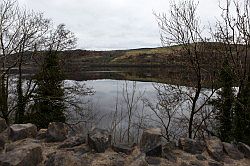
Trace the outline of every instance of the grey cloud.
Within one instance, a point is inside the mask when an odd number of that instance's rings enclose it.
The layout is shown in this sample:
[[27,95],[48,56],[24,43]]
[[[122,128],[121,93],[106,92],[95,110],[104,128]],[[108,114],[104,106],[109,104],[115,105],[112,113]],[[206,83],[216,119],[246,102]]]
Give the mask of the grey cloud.
[[[122,49],[142,47],[156,47],[160,46],[159,31],[152,11],[159,12],[167,12],[169,4],[168,0],[41,0],[19,0],[20,4],[32,9],[44,12],[46,17],[52,18],[55,23],[64,23],[77,35],[78,41],[78,48],[91,49],[95,49],[99,50],[104,49]],[[208,20],[214,16],[218,2],[218,0],[200,0],[200,11],[201,18]],[[210,11],[213,10],[213,13]]]

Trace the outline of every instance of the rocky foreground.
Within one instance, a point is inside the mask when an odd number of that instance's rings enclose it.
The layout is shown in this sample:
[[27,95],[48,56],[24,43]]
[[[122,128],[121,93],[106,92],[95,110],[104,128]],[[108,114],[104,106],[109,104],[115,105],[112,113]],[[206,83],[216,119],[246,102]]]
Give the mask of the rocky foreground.
[[8,127],[3,119],[0,119],[0,165],[7,166],[52,166],[127,166],[209,166],[220,166],[227,165],[250,166],[250,148],[247,144],[239,143],[234,145],[229,143],[221,142],[218,138],[213,137],[204,141],[182,138],[179,140],[178,147],[174,144],[170,143],[163,144],[160,129],[148,129],[144,131],[139,145],[133,145],[119,144],[111,145],[111,138],[108,131],[100,129],[95,129],[91,132],[73,135],[69,133],[66,124],[56,122],[50,123],[48,129],[42,129],[38,131],[36,126],[32,124],[15,124]]

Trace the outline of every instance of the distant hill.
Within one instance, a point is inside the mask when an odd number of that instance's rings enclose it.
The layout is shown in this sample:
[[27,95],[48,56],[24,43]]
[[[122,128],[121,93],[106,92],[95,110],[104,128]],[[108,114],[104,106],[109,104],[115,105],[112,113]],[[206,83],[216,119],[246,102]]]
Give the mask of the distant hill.
[[[152,48],[145,48],[126,50],[99,51],[81,50],[72,50],[60,52],[59,56],[64,71],[69,79],[78,79],[80,80],[85,79],[115,78],[119,79],[148,80],[150,81],[155,80],[161,80],[161,82],[166,82],[166,79],[171,80],[179,80],[177,79],[191,80],[195,77],[191,66],[190,65],[190,59],[184,52],[181,45],[177,46]],[[204,79],[209,80],[209,74],[217,73],[222,63],[223,57],[223,44],[219,43],[207,43],[199,53],[199,58],[200,64],[204,70]],[[31,52],[27,52],[24,61],[24,72],[29,74],[36,73],[43,61],[43,55],[41,51],[35,55]],[[119,71],[114,73],[111,77],[108,73],[97,74],[92,72],[86,75],[86,71]],[[127,71],[126,75],[117,72],[120,71]],[[12,62],[15,58],[14,54],[10,59]],[[250,64],[250,59],[247,60]],[[15,69],[11,71],[15,72]]]
[[[154,66],[156,67],[178,65],[187,65],[189,62],[189,58],[186,57],[181,48],[181,46],[173,46],[171,47],[149,48],[134,49],[128,50],[101,51],[96,51],[76,50],[66,51],[61,53],[63,59],[67,59],[67,63],[74,65],[79,65],[88,67],[89,66],[118,66],[122,67],[131,66],[143,67]],[[213,65],[215,61],[221,59],[221,55],[216,52],[215,50],[211,50],[211,48],[207,48],[204,53],[200,57],[201,64],[206,66],[209,65]]]
[[[189,58],[187,58],[180,45],[178,46],[165,47],[151,48],[145,48],[126,50],[99,51],[81,50],[74,50],[64,51],[60,52],[60,57],[63,63],[63,60],[68,67],[72,66],[70,65],[77,66],[87,67],[96,66],[107,66],[111,67],[113,66],[117,67],[128,66],[132,66],[143,67],[154,66],[156,67],[178,65],[185,65],[189,64]],[[218,50],[222,47],[221,44],[215,43],[207,43],[205,49],[201,51],[199,56],[201,64],[205,66],[209,65],[214,65],[215,62],[220,61],[222,56]],[[24,61],[27,66],[31,66],[35,63],[41,63],[43,58],[42,52],[38,52],[35,56],[32,52],[27,52]],[[15,56],[10,57],[10,61],[14,61]]]

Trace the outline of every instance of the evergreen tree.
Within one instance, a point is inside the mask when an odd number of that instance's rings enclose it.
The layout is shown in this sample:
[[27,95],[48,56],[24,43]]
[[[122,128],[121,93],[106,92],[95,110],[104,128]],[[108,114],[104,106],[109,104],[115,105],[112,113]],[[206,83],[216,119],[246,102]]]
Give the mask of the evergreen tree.
[[64,78],[59,66],[59,61],[58,56],[56,51],[49,51],[45,56],[44,63],[42,67],[41,71],[37,76],[37,86],[35,98],[35,102],[33,106],[33,110],[32,114],[29,115],[29,121],[33,122],[35,124],[40,128],[46,128],[50,122],[65,122],[65,117],[64,112],[65,108],[64,99],[64,90],[62,86],[62,81]]
[[245,143],[250,144],[250,76],[248,75],[247,79],[241,90],[239,90],[239,95],[238,93],[235,109],[235,127],[234,131],[235,139],[238,141],[244,142]]
[[50,122],[65,122],[66,118],[64,112],[65,108],[66,108],[64,92],[62,85],[64,78],[64,76],[60,68],[58,55],[59,51],[71,49],[75,47],[76,42],[76,38],[74,34],[66,28],[64,24],[59,24],[56,29],[49,30],[47,34],[43,36],[43,40],[44,47],[41,48],[44,50],[45,55],[44,62],[39,73],[36,77],[36,81],[37,87],[35,91],[34,102],[33,108],[31,113],[27,116],[28,120],[26,121],[36,124],[40,128],[46,128]]
[[218,111],[217,117],[219,121],[220,124],[218,128],[218,132],[219,136],[222,141],[229,142],[233,140],[233,115],[234,97],[233,82],[233,73],[231,69],[227,60],[225,58],[222,68],[220,72],[220,76],[219,78],[221,89],[218,93],[217,91],[218,98],[212,102],[217,109]]
[[6,123],[9,124],[8,111],[8,93],[7,95],[8,89],[8,77],[7,79],[3,73],[0,73],[1,77],[0,78],[0,117],[5,119]]

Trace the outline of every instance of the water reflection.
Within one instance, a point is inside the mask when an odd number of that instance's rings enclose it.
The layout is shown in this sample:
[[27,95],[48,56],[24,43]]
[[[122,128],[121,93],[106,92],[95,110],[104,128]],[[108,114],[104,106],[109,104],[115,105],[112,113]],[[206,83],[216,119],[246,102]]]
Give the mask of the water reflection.
[[[90,109],[94,112],[93,126],[87,126],[87,128],[96,127],[105,128],[117,132],[115,136],[120,142],[124,142],[128,128],[131,128],[131,139],[135,142],[137,141],[132,139],[140,138],[137,136],[140,135],[143,128],[152,127],[162,127],[164,134],[171,135],[172,138],[167,139],[174,139],[184,134],[187,130],[188,119],[191,108],[191,103],[188,96],[192,96],[196,88],[190,87],[151,82],[131,81],[118,80],[104,79],[98,80],[78,81],[79,84],[84,84],[88,87],[92,87],[96,93],[91,96],[77,96],[90,103],[91,107]],[[203,89],[197,107],[202,104],[206,97],[211,95],[211,91],[208,89]],[[208,104],[201,113],[193,122],[199,124],[202,116],[208,114],[211,109]],[[70,85],[72,81],[68,80],[65,83]],[[129,119],[129,110],[131,113],[131,122]],[[137,135],[135,138],[132,134]],[[131,123],[131,127],[127,124]]]
[[[117,109],[126,111],[126,104],[124,103],[123,92],[126,83],[128,87],[128,95],[131,95],[132,92],[131,89],[133,82],[134,81],[114,80],[104,79],[102,80],[94,80],[82,81],[78,81],[79,84],[85,84],[87,88],[88,87],[92,87],[95,92],[94,95],[90,96],[78,96],[83,100],[87,101],[87,100],[92,102],[89,103],[91,103],[93,108],[91,108],[97,112],[98,112],[99,116],[103,117],[101,121],[99,122],[99,126],[105,127],[107,128],[110,124],[111,117],[110,119],[111,114],[115,112]],[[143,98],[147,98],[151,100],[154,100],[156,96],[156,92],[153,86],[153,82],[141,82],[137,81],[136,84],[136,92],[135,97],[138,97],[138,95],[143,93]],[[137,108],[139,111],[142,107],[142,101],[138,101],[137,106]],[[66,80],[66,85],[71,85],[70,80]]]

